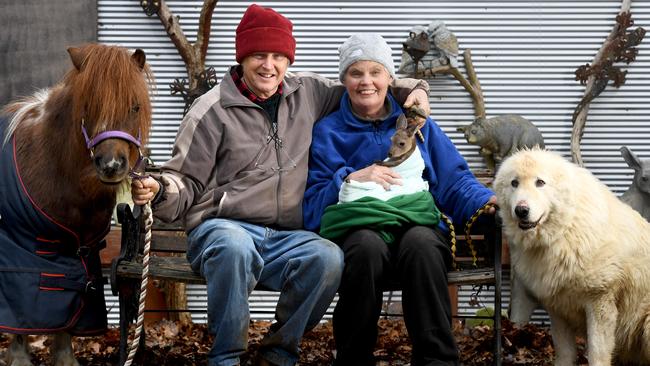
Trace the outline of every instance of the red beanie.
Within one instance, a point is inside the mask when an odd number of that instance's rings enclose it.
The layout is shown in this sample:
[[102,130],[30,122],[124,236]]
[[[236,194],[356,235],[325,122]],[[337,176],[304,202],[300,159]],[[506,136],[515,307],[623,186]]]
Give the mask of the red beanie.
[[253,3],[248,8],[244,14],[236,30],[236,62],[241,63],[244,58],[249,55],[256,52],[275,52],[283,54],[289,58],[291,65],[294,61],[296,42],[292,34],[293,25],[290,20],[270,8],[265,8]]

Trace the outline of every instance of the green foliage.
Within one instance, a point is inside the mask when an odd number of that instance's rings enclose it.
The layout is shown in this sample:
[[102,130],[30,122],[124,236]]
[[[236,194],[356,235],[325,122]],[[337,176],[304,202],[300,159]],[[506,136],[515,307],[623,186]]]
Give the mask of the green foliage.
[[[484,307],[477,310],[474,316],[481,317],[486,317],[486,318],[470,318],[466,319],[466,326],[469,328],[473,328],[477,326],[487,326],[492,327],[494,323],[493,319],[486,319],[494,316],[494,309],[491,307]],[[507,319],[507,311],[502,309],[502,317]]]

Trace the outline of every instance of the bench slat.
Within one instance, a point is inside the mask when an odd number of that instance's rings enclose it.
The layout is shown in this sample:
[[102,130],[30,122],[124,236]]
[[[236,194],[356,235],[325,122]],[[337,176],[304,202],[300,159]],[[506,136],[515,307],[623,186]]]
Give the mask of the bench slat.
[[[150,261],[149,275],[153,278],[180,281],[190,283],[205,284],[205,280],[200,275],[193,272],[186,258],[182,257],[173,257],[151,256]],[[493,268],[479,268],[477,269],[468,269],[460,271],[452,271],[448,273],[448,280],[449,284],[457,285],[470,284],[482,284],[493,283],[495,277]],[[122,261],[117,269],[118,276],[132,278],[140,278],[142,271],[142,263]]]
[[[152,231],[151,250],[153,252],[162,252],[183,253],[187,252],[187,237],[183,231],[175,231],[159,230],[157,227]],[[465,235],[461,233],[457,235],[457,247],[461,248],[467,245]],[[475,241],[479,241],[484,239],[484,236],[479,234],[471,234],[471,239]]]
[[[189,283],[205,284],[205,280],[200,275],[193,272],[187,259],[182,257],[173,257],[151,256],[150,259],[149,274],[151,278],[165,279],[179,281]],[[118,277],[141,278],[143,263],[134,262],[122,261],[117,268]]]
[[151,250],[153,252],[168,252],[183,253],[187,252],[187,242],[185,233],[181,231],[168,231],[166,232],[152,231]]

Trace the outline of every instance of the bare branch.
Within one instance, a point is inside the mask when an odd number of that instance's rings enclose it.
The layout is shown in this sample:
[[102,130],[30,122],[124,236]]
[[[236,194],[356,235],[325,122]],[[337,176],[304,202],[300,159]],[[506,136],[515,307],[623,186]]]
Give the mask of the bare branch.
[[206,73],[205,62],[209,45],[210,37],[212,16],[218,0],[204,0],[200,15],[198,29],[195,43],[191,43],[185,35],[180,25],[178,17],[174,15],[164,0],[159,0],[159,6],[152,11],[152,7],[147,7],[147,1],[143,1],[142,5],[148,15],[151,15],[156,12],[168,35],[178,51],[185,65],[189,79],[188,88],[184,89],[185,80],[180,80],[174,85],[172,93],[180,93],[186,100],[186,106],[193,101],[199,91],[204,92],[209,90],[209,86],[206,82]]
[[193,61],[194,54],[192,45],[188,40],[179,24],[178,19],[171,11],[164,0],[160,0],[160,7],[157,14],[167,33],[172,42],[175,46],[186,65],[190,65]]
[[474,68],[473,63],[471,56],[471,49],[466,49],[463,54],[465,65],[469,80],[469,84],[472,85],[472,92],[470,92],[474,103],[475,111],[475,118],[485,118],[485,108],[483,95],[481,86]]
[[472,99],[475,111],[475,118],[485,118],[485,109],[483,96],[481,86],[478,80],[471,57],[471,49],[466,49],[463,54],[465,65],[469,78],[469,82],[458,69],[450,66],[450,65],[439,66],[419,71],[414,76],[415,78],[432,77],[436,74],[451,74],[463,87],[470,95]]
[[450,73],[454,76],[470,95],[472,99],[474,105],[475,113],[475,117],[479,117],[482,113],[483,117],[485,114],[484,109],[481,104],[482,98],[483,97],[479,96],[473,85],[463,76],[457,68],[451,68]]
[[205,0],[201,13],[199,20],[199,27],[197,33],[197,40],[195,44],[195,49],[198,53],[200,60],[201,65],[204,65],[207,53],[209,43],[211,28],[211,22],[214,9],[217,4],[218,0]]
[[[580,109],[573,123],[571,138],[571,153],[573,162],[581,166],[585,166],[581,157],[580,144],[583,135],[587,117],[591,102],[589,101],[580,106]],[[591,64],[599,64],[602,60],[607,50],[620,31],[618,23],[615,23],[614,27],[595,56]],[[596,80],[596,75],[590,75],[587,81],[583,99],[592,93]],[[622,14],[630,11],[631,5],[631,0],[623,0],[619,14]]]
[[439,66],[426,69],[419,71],[416,72],[413,77],[416,78],[434,77],[436,73],[437,74],[449,74],[451,68],[448,64],[443,66]]

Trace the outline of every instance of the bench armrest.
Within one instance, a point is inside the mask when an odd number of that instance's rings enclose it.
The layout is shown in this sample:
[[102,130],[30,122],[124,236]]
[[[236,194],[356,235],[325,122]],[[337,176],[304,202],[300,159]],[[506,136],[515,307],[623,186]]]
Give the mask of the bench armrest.
[[142,220],[140,208],[136,209],[132,213],[130,206],[125,203],[120,203],[117,207],[118,222],[122,225],[120,255],[112,260],[110,277],[111,283],[111,290],[114,295],[118,295],[117,282],[117,269],[121,261],[134,261],[139,250]]

